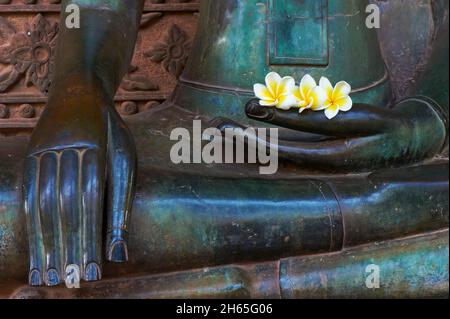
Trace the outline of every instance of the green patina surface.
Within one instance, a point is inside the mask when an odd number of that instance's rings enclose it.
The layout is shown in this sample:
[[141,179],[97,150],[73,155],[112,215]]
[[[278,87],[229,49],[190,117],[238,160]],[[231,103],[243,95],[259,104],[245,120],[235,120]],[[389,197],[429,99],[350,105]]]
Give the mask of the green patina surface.
[[[405,298],[444,297],[448,294],[449,262],[448,231],[440,234],[389,243],[384,243],[376,247],[363,247],[345,252],[339,255],[322,258],[316,257],[287,260],[281,266],[281,288],[284,298]],[[367,280],[373,272],[368,266],[377,266],[379,271],[379,287],[367,286]]]
[[341,0],[302,1],[284,0],[280,2],[253,0],[245,1],[202,1],[201,8],[205,18],[200,21],[200,29],[209,30],[196,39],[192,54],[181,80],[175,100],[176,104],[203,114],[218,116],[227,116],[239,121],[248,122],[243,111],[245,104],[253,95],[253,84],[263,82],[266,74],[272,70],[283,75],[291,75],[299,81],[308,72],[318,81],[321,76],[326,76],[334,83],[344,80],[350,83],[355,91],[353,96],[354,102],[385,106],[391,98],[391,92],[375,29],[368,29],[365,25],[367,1]]
[[328,0],[316,0],[296,1],[284,0],[280,1],[272,0],[269,3],[269,13],[268,17],[269,21],[268,30],[269,40],[269,63],[272,65],[306,65],[325,66],[329,64],[328,31]]

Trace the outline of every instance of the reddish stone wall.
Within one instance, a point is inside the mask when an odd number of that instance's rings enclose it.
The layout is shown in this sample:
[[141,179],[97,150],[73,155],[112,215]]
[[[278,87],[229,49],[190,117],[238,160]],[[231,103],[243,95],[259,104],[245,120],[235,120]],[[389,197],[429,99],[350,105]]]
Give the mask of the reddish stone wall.
[[[0,0],[0,134],[11,134],[31,130],[45,107],[47,90],[50,84],[55,44],[58,34],[58,16],[60,8],[60,0]],[[116,107],[123,116],[132,115],[157,105],[165,100],[171,93],[179,76],[185,65],[196,29],[198,14],[198,0],[147,0],[146,3],[131,70],[124,80],[116,97]]]

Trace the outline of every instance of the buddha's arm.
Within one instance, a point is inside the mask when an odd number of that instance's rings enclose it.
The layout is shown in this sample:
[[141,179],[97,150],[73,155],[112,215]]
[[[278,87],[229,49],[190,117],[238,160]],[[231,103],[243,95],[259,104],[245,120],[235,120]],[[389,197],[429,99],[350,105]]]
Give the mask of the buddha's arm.
[[[260,106],[258,100],[251,100],[246,107],[247,116],[253,119],[303,132],[319,134],[322,138],[316,141],[306,140],[279,140],[279,156],[293,161],[303,166],[326,170],[341,171],[370,170],[391,166],[408,164],[431,158],[448,146],[448,111],[449,103],[448,86],[449,82],[448,71],[448,19],[444,19],[438,26],[428,64],[421,79],[411,93],[416,96],[400,102],[392,110],[383,106],[355,105],[350,112],[342,113],[332,120],[328,120],[322,112],[303,112],[300,116],[298,111],[285,111]],[[213,121],[220,128],[242,126],[227,119]]]
[[[70,5],[77,5],[80,9],[80,28],[74,28],[68,29],[65,25],[66,18],[70,18],[68,13],[63,13],[61,20],[61,26],[60,35],[56,57],[56,69],[53,83],[57,87],[65,86],[65,80],[72,75],[91,77],[100,82],[110,96],[114,95],[123,77],[127,72],[132,58],[144,0],[64,0],[62,5],[62,9]],[[85,83],[77,83],[82,85]]]
[[24,172],[24,196],[30,251],[30,285],[55,285],[68,279],[69,272],[76,268],[74,280],[80,277],[88,281],[101,279],[102,245],[102,220],[104,195],[106,199],[108,233],[106,247],[108,260],[123,261],[127,259],[126,233],[135,176],[135,164],[136,158],[133,140],[114,108],[113,98],[122,78],[128,69],[133,52],[143,4],[143,0],[65,0],[62,4],[63,10],[72,3],[80,8],[80,28],[70,28],[66,26],[67,13],[62,16],[58,47],[55,59],[55,73],[49,95],[48,104],[30,140]]
[[446,140],[447,132],[446,117],[433,100],[424,98],[410,98],[400,103],[393,109],[380,108],[361,104],[355,105],[351,112],[339,114],[334,120],[328,120],[322,112],[309,112],[299,115],[297,111],[284,111],[272,108],[262,108],[257,100],[248,103],[246,111],[249,117],[266,122],[296,130],[309,132],[328,136],[327,140],[316,142],[290,141],[279,141],[279,156],[306,166],[313,167],[324,170],[368,170],[392,166],[408,164],[430,158],[439,153],[444,147]]
[[[350,112],[341,113],[332,120],[328,120],[322,112],[303,112],[300,116],[298,110],[286,111],[270,107],[263,107],[259,105],[259,99],[251,100],[246,107],[247,116],[256,120],[299,131],[317,134],[323,138],[319,140],[279,140],[277,145],[280,158],[286,159],[306,167],[327,171],[368,171],[385,167],[405,165],[431,158],[441,152],[448,143],[448,116],[445,110],[432,99],[425,97],[412,97],[401,102],[392,109],[376,107],[357,103]],[[236,127],[244,129],[246,127],[227,119],[215,119],[210,123],[223,131],[228,128]],[[260,143],[269,143],[261,138]]]

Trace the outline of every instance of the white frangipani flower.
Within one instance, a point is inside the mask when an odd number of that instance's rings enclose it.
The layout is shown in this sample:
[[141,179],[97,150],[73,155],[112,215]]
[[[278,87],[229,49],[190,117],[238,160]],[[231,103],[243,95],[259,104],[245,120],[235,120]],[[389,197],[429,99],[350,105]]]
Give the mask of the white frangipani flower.
[[351,86],[347,82],[343,81],[339,82],[333,87],[331,83],[328,78],[322,77],[319,84],[322,89],[326,92],[327,98],[324,103],[325,109],[325,114],[328,119],[332,119],[337,116],[340,111],[346,112],[352,110],[353,102],[349,95],[351,92]]
[[297,105],[301,114],[305,109],[310,109],[314,111],[319,111],[325,109],[324,104],[326,100],[327,96],[325,91],[321,87],[317,85],[316,81],[307,73],[302,79],[299,86],[294,90],[294,95],[297,100]]
[[353,102],[350,97],[351,85],[344,81],[339,82],[333,87],[328,78],[324,77],[321,78],[318,86],[312,75],[306,74],[301,80],[299,86],[296,86],[294,78],[289,76],[282,78],[277,72],[272,72],[267,75],[265,81],[267,85],[259,84],[254,84],[254,92],[261,106],[274,107],[284,110],[288,110],[292,108],[299,108],[300,113],[307,109],[314,111],[320,111],[325,110],[325,115],[330,120],[337,116],[340,111],[346,112],[352,110]]
[[254,92],[256,97],[260,99],[260,106],[274,106],[280,109],[288,110],[296,106],[296,100],[293,94],[295,87],[295,79],[289,76],[282,78],[279,74],[275,72],[270,72],[266,77],[265,81],[266,85],[260,84],[254,84]]

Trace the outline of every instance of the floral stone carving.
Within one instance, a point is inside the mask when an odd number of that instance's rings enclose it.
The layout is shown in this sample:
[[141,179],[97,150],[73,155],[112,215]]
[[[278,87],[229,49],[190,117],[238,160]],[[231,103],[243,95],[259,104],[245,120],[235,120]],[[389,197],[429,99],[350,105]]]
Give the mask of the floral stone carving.
[[17,32],[12,25],[2,17],[0,17],[0,27],[4,38],[6,32],[6,43],[0,46],[0,63],[5,64],[5,68],[0,70],[0,92],[6,91],[11,86],[17,82],[20,78],[24,77],[26,86],[35,86],[43,92],[47,91],[50,84],[50,80],[53,67],[53,63],[51,58],[56,45],[56,41],[58,32],[58,23],[51,23],[40,14],[37,14],[28,27],[26,32]]
[[170,29],[164,42],[158,43],[145,53],[153,62],[161,62],[164,69],[171,74],[177,77],[181,75],[188,58],[189,52],[190,54],[191,43],[187,35],[178,26],[174,24]]

